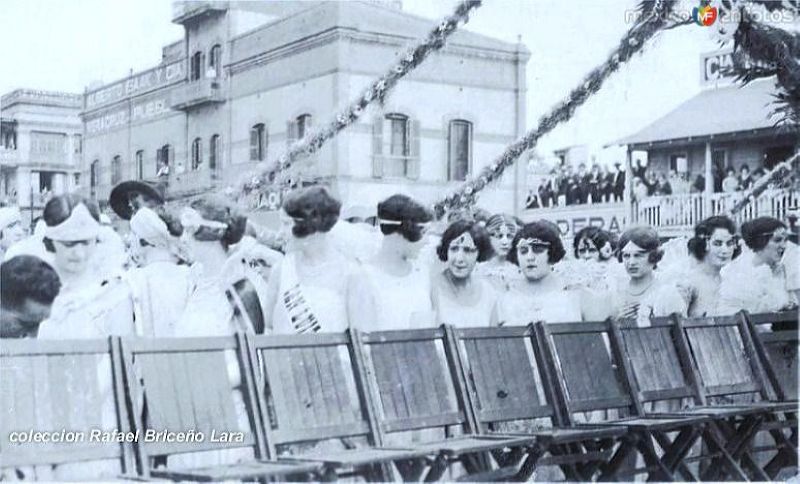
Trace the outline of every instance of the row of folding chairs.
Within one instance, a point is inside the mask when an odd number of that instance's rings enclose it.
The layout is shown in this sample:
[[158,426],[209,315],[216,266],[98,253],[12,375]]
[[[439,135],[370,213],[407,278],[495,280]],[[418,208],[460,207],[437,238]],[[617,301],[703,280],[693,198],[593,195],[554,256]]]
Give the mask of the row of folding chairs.
[[[554,466],[567,480],[630,480],[641,473],[652,480],[768,480],[797,463],[796,393],[787,392],[786,372],[771,363],[773,345],[797,342],[797,312],[750,317],[745,313],[726,318],[656,320],[651,327],[639,328],[620,322],[533,324],[523,327],[479,328],[442,328],[384,332],[274,336],[238,334],[232,337],[164,339],[115,338],[78,341],[4,341],[1,348],[0,466],[6,469],[96,461],[116,462],[121,477],[208,481],[265,479],[288,480],[329,480],[357,476],[371,481],[460,479],[469,480],[529,480],[537,470]],[[758,434],[768,434],[768,445],[760,445]],[[768,323],[777,331],[762,331]]]

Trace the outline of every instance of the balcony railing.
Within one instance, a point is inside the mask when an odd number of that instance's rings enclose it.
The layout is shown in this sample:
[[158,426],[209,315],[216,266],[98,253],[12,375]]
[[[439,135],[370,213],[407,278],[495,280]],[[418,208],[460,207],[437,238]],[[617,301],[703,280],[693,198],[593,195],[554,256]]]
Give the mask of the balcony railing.
[[16,166],[19,162],[19,153],[17,150],[13,150],[2,148],[0,148],[0,166]]
[[[709,195],[701,193],[649,197],[634,205],[633,214],[635,224],[650,225],[669,232],[690,232],[697,223],[710,216],[729,214],[730,209],[745,196],[743,191],[732,193],[717,193]],[[745,206],[733,217],[737,224],[757,217],[768,216],[783,220],[789,210],[796,210],[800,205],[800,193],[790,189],[769,189]]]
[[218,78],[202,78],[188,83],[177,88],[173,92],[173,96],[171,105],[173,109],[184,110],[208,103],[218,103],[226,101]]
[[192,20],[202,15],[213,13],[223,12],[227,10],[228,6],[226,1],[180,0],[172,2],[172,23],[182,24]]

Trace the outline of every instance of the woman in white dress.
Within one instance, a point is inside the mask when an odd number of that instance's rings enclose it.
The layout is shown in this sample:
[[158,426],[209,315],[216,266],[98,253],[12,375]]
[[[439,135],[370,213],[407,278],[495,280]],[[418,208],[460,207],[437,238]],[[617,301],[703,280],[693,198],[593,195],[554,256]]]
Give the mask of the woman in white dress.
[[535,321],[558,322],[579,322],[583,320],[582,299],[581,291],[565,290],[564,283],[554,272],[554,265],[562,259],[566,253],[557,228],[551,223],[542,220],[524,225],[515,236],[508,257],[509,261],[518,266],[524,279],[520,285],[501,296],[499,304],[499,320],[501,325],[525,325]]
[[495,214],[487,220],[486,225],[495,255],[489,260],[478,265],[476,274],[486,278],[498,292],[509,292],[513,287],[521,282],[522,278],[519,268],[508,260],[508,254],[515,236],[522,224],[517,218],[506,214]]
[[564,260],[555,266],[555,271],[563,280],[567,288],[588,290],[596,293],[615,292],[625,278],[625,272],[622,266],[615,260],[616,241],[614,236],[609,232],[596,227],[585,227],[577,232],[573,240],[572,250],[574,258]]
[[663,256],[663,252],[657,232],[652,227],[634,227],[624,232],[620,238],[619,245],[620,249],[618,257],[624,266],[629,278],[612,297],[612,315],[619,319],[635,319],[637,326],[650,326],[651,318],[668,316],[675,313],[685,316],[686,305],[675,284],[658,277],[655,272],[657,265]]
[[353,326],[365,331],[391,330],[432,327],[436,324],[432,299],[430,271],[413,264],[421,249],[423,237],[432,218],[431,212],[419,203],[404,195],[394,195],[378,204],[378,223],[383,236],[380,249],[375,257],[363,267],[362,274],[357,278],[359,290],[351,292],[351,305],[354,309]]
[[437,249],[438,258],[446,264],[446,269],[433,277],[433,299],[438,324],[450,324],[460,327],[486,327],[496,324],[497,315],[496,294],[491,285],[481,278],[473,276],[477,262],[482,262],[494,256],[489,236],[485,229],[476,222],[466,221],[457,221],[449,226],[442,235],[441,242]]
[[324,187],[315,186],[299,190],[289,195],[283,205],[282,224],[290,233],[284,236],[291,242],[286,246],[291,248],[283,259],[272,270],[268,286],[265,311],[269,321],[268,326],[273,334],[295,334],[311,332],[343,332],[349,328],[351,316],[347,304],[354,287],[354,262],[338,250],[329,238],[329,232],[337,222],[341,206],[340,202],[331,196]]
[[785,225],[779,220],[769,217],[760,217],[744,223],[741,228],[742,237],[749,250],[724,269],[721,274],[719,310],[720,314],[733,314],[741,310],[746,310],[751,313],[775,312],[796,307],[798,302],[793,291],[794,281],[788,280],[788,274],[793,274],[792,270],[787,271],[784,258],[788,245],[788,232]]

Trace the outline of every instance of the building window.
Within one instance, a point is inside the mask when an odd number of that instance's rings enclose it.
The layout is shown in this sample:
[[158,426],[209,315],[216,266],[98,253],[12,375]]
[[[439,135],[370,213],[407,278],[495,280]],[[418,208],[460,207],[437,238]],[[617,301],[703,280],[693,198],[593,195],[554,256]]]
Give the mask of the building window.
[[111,162],[111,184],[114,185],[118,184],[122,179],[122,163],[121,156],[117,155],[118,156],[114,156]]
[[91,193],[94,194],[95,189],[98,185],[99,179],[99,165],[100,161],[96,159],[91,163],[90,168],[90,185]]
[[30,134],[30,152],[34,154],[40,154],[44,155],[55,154],[64,154],[68,153],[67,148],[67,135],[63,133],[56,133],[32,131]]
[[669,169],[677,172],[682,173],[688,172],[688,161],[686,153],[680,153],[676,154],[670,154],[670,164]]
[[168,176],[170,172],[170,167],[172,151],[172,147],[168,144],[163,146],[156,151],[156,176]]
[[200,137],[194,139],[191,149],[191,170],[198,170],[202,162],[202,142]]
[[419,121],[412,121],[407,115],[396,113],[391,113],[381,117],[377,117],[373,122],[373,177],[404,177],[415,179],[419,177]]
[[210,50],[209,55],[209,70],[206,77],[214,77],[218,78],[221,77],[222,71],[221,46],[217,44],[213,46]]
[[305,135],[309,132],[312,122],[312,116],[306,113],[299,116],[287,123],[287,140],[286,138],[287,145],[291,145],[292,143],[305,137]]
[[402,156],[404,157],[409,155],[408,132],[409,125],[407,116],[400,114],[388,114],[386,118],[388,124],[389,136],[389,155],[394,156]]
[[209,170],[216,170],[217,166],[217,160],[219,159],[221,147],[221,139],[218,134],[214,134],[210,139],[209,144]]
[[202,58],[204,57],[202,52],[198,51],[193,54],[191,58],[190,65],[190,81],[194,81],[200,79],[202,75],[204,63]]
[[79,188],[81,180],[81,175],[80,173],[76,173],[73,175],[74,181],[74,186]]
[[267,135],[265,125],[260,123],[253,126],[250,130],[250,161],[264,161],[267,149]]
[[75,134],[73,138],[73,143],[74,153],[79,155],[82,151],[82,136],[78,134]]
[[449,156],[448,160],[449,174],[448,172],[449,180],[465,181],[470,171],[472,156],[472,123],[464,120],[454,120],[449,123],[448,136]]
[[135,153],[136,173],[139,180],[144,179],[144,159],[143,161],[144,154],[144,150],[140,150]]

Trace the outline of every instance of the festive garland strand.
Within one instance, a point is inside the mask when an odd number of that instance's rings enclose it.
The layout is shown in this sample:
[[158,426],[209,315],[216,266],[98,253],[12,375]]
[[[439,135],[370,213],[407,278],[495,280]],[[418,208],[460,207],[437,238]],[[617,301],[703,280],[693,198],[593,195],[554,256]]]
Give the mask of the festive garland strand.
[[559,103],[548,113],[541,118],[536,128],[517,141],[507,147],[505,151],[488,166],[483,169],[478,177],[468,181],[455,192],[436,203],[434,207],[437,217],[443,216],[447,210],[461,209],[474,203],[479,192],[489,184],[496,180],[526,151],[534,147],[540,138],[551,131],[560,124],[571,119],[577,108],[586,102],[592,94],[598,91],[611,74],[618,70],[621,66],[644,48],[644,44],[659,31],[668,25],[670,14],[675,4],[675,0],[656,1],[651,8],[650,14],[630,29],[606,62],[592,70],[582,81],[580,85],[571,91],[566,100]]
[[267,187],[274,183],[277,174],[291,167],[295,161],[311,155],[316,152],[329,140],[359,119],[367,107],[377,100],[382,103],[388,94],[400,80],[417,67],[432,53],[444,47],[446,39],[457,30],[458,24],[468,22],[470,12],[482,5],[482,0],[464,0],[459,3],[454,12],[428,33],[425,39],[409,50],[394,66],[378,79],[355,101],[335,116],[333,120],[325,126],[310,133],[302,139],[294,143],[275,161],[270,163],[257,172],[249,175],[234,189],[234,193],[247,194],[262,187]]
[[780,177],[785,173],[796,173],[797,169],[792,166],[800,160],[800,152],[797,152],[790,158],[776,165],[773,169],[758,180],[744,196],[743,198],[734,204],[729,213],[732,217],[746,206],[757,199],[769,186],[769,184]]

